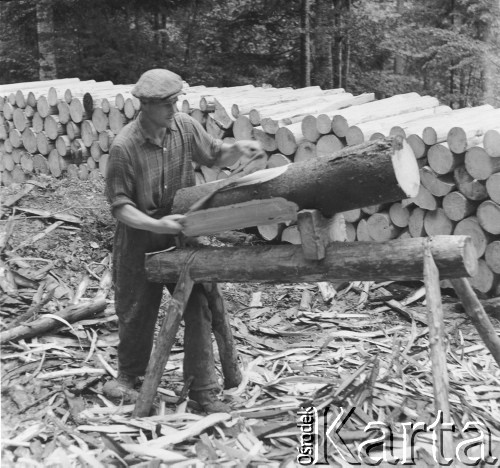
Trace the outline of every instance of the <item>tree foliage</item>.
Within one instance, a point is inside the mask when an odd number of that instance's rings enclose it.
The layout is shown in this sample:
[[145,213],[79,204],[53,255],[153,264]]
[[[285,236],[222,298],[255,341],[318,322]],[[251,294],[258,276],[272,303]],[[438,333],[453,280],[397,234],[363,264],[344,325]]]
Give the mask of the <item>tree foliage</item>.
[[[304,0],[44,0],[44,4],[53,4],[53,44],[58,77],[77,77],[81,79],[110,80],[116,83],[133,83],[147,68],[164,67],[178,72],[192,85],[225,86],[246,84],[301,87],[305,85],[304,61],[307,56],[311,82],[326,88],[343,87],[352,93],[375,92],[380,97],[411,91],[438,96],[444,103],[456,106],[477,105],[486,102],[500,105],[500,14],[497,0],[422,0],[418,2],[402,0],[310,0],[309,21],[304,22]],[[0,1],[0,83],[34,80],[39,78],[40,52],[36,9],[41,0]],[[309,55],[304,50],[304,23],[309,25]]]

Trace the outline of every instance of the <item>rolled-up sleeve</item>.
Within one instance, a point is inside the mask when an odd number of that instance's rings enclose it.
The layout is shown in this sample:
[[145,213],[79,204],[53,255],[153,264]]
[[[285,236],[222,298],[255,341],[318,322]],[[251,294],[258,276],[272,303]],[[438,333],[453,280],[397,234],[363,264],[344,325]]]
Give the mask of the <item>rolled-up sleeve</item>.
[[223,142],[219,139],[217,139],[208,134],[199,122],[194,119],[191,119],[192,127],[192,133],[194,141],[193,150],[193,160],[198,163],[209,167],[213,166],[217,161],[220,156]]
[[113,146],[110,151],[110,155],[107,168],[106,189],[107,198],[112,212],[118,207],[129,204],[136,207],[136,203],[133,201],[135,197],[135,182],[133,174],[133,169],[129,158],[125,151],[119,146]]

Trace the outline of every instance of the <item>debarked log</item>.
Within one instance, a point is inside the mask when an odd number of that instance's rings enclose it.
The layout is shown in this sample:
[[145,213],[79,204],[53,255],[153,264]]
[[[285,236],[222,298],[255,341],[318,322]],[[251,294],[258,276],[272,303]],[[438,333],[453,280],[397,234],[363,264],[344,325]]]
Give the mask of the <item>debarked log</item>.
[[[274,197],[282,197],[297,204],[300,209],[317,209],[327,218],[336,213],[371,205],[397,201],[416,196],[420,183],[418,166],[413,152],[407,143],[399,137],[368,142],[336,152],[330,155],[285,166],[276,172],[276,168],[262,170],[251,175],[254,179],[249,182],[243,176],[241,184],[221,189],[225,181],[185,188],[176,192],[172,213],[186,213],[195,202],[212,192],[216,192],[205,207],[218,207],[260,199],[268,199]],[[275,171],[270,178],[264,176],[270,171]],[[262,181],[259,181],[257,175],[262,175]]]
[[[330,281],[354,281],[423,280],[424,244],[425,238],[396,239],[385,243],[367,242],[333,242],[326,247],[324,260],[308,260],[304,255],[302,247],[298,245],[247,246],[220,248],[203,248],[196,251],[190,271],[190,275],[195,282],[255,282],[280,283]],[[469,277],[475,274],[477,269],[477,259],[471,239],[467,236],[436,236],[431,238],[431,251],[442,278],[454,278]],[[181,249],[146,254],[146,270],[148,281],[164,283],[177,281],[182,266],[194,249]]]

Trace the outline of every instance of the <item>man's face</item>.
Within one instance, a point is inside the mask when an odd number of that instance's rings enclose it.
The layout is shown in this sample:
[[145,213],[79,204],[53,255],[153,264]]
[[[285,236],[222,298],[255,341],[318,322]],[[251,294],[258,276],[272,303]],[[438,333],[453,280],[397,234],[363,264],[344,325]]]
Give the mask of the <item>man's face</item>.
[[156,125],[160,127],[170,127],[174,115],[177,111],[177,105],[176,107],[177,98],[172,98],[174,99],[166,101],[148,102],[141,104],[141,110],[146,114],[148,119]]

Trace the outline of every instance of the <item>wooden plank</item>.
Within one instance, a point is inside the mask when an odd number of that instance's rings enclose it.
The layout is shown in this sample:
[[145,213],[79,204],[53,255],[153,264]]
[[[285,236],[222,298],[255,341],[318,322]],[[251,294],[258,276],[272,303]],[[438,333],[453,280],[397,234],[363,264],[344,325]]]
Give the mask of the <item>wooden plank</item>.
[[283,198],[270,198],[272,199],[256,200],[193,212],[186,215],[186,221],[183,233],[187,236],[209,235],[225,231],[261,225],[281,223],[287,221],[295,221],[297,218],[298,207],[295,203],[288,201]]

